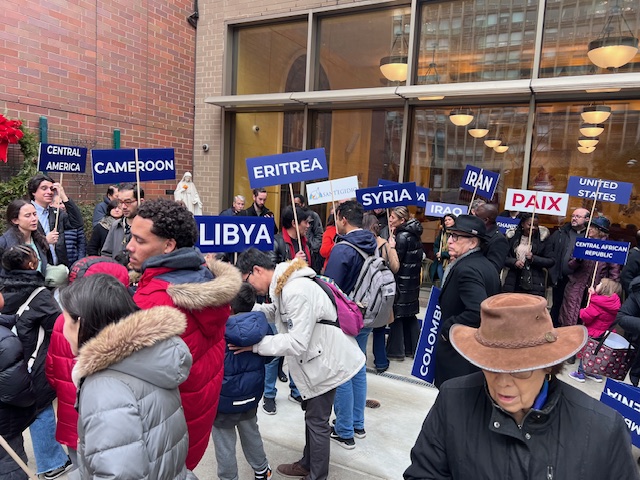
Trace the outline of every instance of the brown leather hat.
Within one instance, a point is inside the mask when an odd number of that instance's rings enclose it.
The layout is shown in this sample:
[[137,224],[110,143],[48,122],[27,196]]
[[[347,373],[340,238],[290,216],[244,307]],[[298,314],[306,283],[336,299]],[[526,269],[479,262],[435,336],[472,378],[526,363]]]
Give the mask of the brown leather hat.
[[455,349],[466,359],[483,370],[508,373],[540,369],[553,366],[576,354],[583,347],[587,340],[587,329],[583,326],[573,326],[554,328],[547,307],[547,303],[544,297],[520,293],[503,293],[488,298],[481,303],[481,327],[475,328],[455,323],[450,330],[450,340]]

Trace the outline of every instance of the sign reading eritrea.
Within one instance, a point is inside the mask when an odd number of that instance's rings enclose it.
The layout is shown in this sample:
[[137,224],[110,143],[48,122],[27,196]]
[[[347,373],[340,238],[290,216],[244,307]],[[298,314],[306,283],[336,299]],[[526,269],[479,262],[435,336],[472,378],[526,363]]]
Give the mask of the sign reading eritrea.
[[39,150],[38,170],[44,172],[75,173],[84,173],[86,166],[87,148],[72,146],[66,146],[50,144],[44,144],[40,143]]
[[324,148],[317,149],[306,150],[281,154],[248,158],[246,159],[249,181],[251,189],[325,178],[329,176]]
[[[128,182],[136,182],[136,166],[135,155],[136,149],[113,149],[111,150],[92,150],[93,184],[108,184]],[[174,149],[138,149],[138,166],[140,182],[176,179]]]

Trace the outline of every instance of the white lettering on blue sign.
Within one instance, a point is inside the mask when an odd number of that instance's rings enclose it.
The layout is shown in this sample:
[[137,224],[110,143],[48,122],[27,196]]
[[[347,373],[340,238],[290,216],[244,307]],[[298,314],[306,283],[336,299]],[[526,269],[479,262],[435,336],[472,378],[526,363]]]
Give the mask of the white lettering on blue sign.
[[254,177],[259,179],[271,177],[275,177],[297,173],[304,173],[311,172],[315,170],[323,170],[322,165],[318,159],[314,157],[312,161],[308,160],[303,160],[299,162],[284,162],[271,165],[261,165],[253,167]]
[[74,156],[80,158],[82,157],[79,147],[73,147],[53,145],[47,145],[46,152],[49,154],[53,155]]
[[206,235],[207,231],[205,223],[200,223],[200,239],[199,244],[202,246],[233,245],[241,243],[246,244],[257,244],[264,241],[271,245],[273,243],[269,230],[265,224],[258,225],[258,230],[254,232],[256,225],[254,224],[249,225],[241,224],[213,224],[209,230],[214,235],[208,239]]
[[425,378],[429,372],[429,367],[435,364],[434,359],[432,359],[433,352],[437,341],[438,334],[441,317],[441,310],[439,305],[437,305],[433,315],[432,325],[429,330],[427,344],[429,345],[425,347],[423,356],[422,357],[422,363],[420,367],[420,374]]
[[404,200],[411,200],[411,195],[405,188],[399,191],[395,190],[393,191],[371,192],[364,193],[362,196],[362,205],[366,207],[373,204],[395,203],[400,202]]
[[467,176],[464,183],[474,188],[477,188],[483,191],[491,191],[494,179],[490,177],[480,174],[472,170],[467,171]]
[[61,172],[65,171],[72,172],[79,172],[81,171],[79,163],[55,162],[50,162],[52,161],[46,163],[45,171],[52,171]]
[[[135,173],[135,160],[121,163],[116,163],[94,162],[94,171],[99,174],[130,173]],[[140,172],[165,171],[171,171],[175,170],[173,159],[169,160],[162,160],[154,160],[138,161],[138,168]]]

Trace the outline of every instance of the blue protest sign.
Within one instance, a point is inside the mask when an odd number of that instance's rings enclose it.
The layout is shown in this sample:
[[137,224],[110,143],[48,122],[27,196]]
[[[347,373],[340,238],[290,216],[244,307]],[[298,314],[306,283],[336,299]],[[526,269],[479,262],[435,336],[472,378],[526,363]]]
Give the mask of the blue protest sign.
[[468,210],[468,206],[464,205],[454,204],[448,204],[436,202],[427,202],[425,212],[425,216],[439,217],[443,217],[448,214],[452,214],[457,216],[463,214],[467,214]]
[[[128,182],[136,182],[135,149],[113,149],[111,150],[92,150],[93,184],[112,184]],[[176,177],[174,149],[138,149],[138,163],[140,182],[166,180],[174,180]]]
[[249,181],[251,188],[256,188],[327,178],[329,175],[324,148],[306,150],[281,154],[250,158],[246,159]]
[[632,442],[636,447],[640,447],[640,389],[611,379],[607,378],[604,389],[600,397],[600,401],[612,408],[621,414],[631,433]]
[[[416,185],[416,201],[415,205],[421,208],[425,208],[430,191],[430,189],[425,187],[419,186]],[[382,186],[396,184],[400,182],[395,182],[390,180],[380,179],[378,181],[378,186]]]
[[387,185],[376,187],[370,187],[356,190],[356,198],[363,206],[365,211],[379,208],[387,208],[399,206],[415,205],[416,193],[416,186],[414,182],[406,183],[394,183]]
[[633,184],[629,183],[590,178],[586,177],[570,176],[567,187],[566,193],[572,196],[583,198],[593,199],[625,205],[628,204],[632,193]]
[[486,198],[491,199],[493,196],[499,180],[499,174],[491,171],[475,167],[471,165],[467,165],[461,183],[461,188],[476,193],[476,194]]
[[575,244],[572,256],[576,258],[613,263],[625,265],[630,246],[630,242],[622,242],[603,240],[588,238],[577,238]]
[[520,222],[520,218],[515,218],[498,216],[496,219],[496,223],[500,232],[504,234],[510,229],[517,227]]
[[435,378],[435,350],[440,328],[441,314],[439,303],[440,289],[436,287],[432,287],[420,335],[418,342],[414,361],[411,374],[433,385]]
[[44,144],[40,143],[39,152],[38,170],[43,172],[76,173],[84,173],[86,166],[87,148],[72,146],[66,146],[50,144]]
[[203,253],[232,252],[240,252],[252,247],[265,251],[273,251],[273,241],[275,226],[274,218],[268,217],[219,216],[195,216],[198,229],[198,240],[197,245]]

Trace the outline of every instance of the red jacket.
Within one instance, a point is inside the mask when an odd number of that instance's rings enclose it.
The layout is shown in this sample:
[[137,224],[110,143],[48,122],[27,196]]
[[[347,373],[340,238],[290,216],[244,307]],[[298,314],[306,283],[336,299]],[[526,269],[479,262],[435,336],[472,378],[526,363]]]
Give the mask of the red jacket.
[[593,338],[599,337],[609,329],[614,322],[617,314],[621,306],[621,301],[619,296],[615,294],[608,296],[595,293],[591,297],[589,306],[580,310],[580,317],[587,328],[589,336]]
[[226,322],[230,313],[229,303],[238,292],[242,281],[239,271],[232,265],[211,259],[207,260],[207,268],[203,265],[204,259],[195,249],[183,248],[169,254],[153,257],[146,262],[133,300],[143,309],[161,305],[176,307],[187,316],[187,329],[181,337],[189,348],[193,358],[193,363],[188,379],[180,385],[180,392],[189,434],[189,450],[186,461],[187,468],[193,470],[202,458],[207,447],[217,409],[222,382],[225,345],[224,336]]
[[72,381],[71,373],[76,361],[68,342],[63,334],[64,318],[62,314],[56,320],[50,341],[45,363],[45,368],[47,379],[57,394],[58,401],[57,412],[56,440],[60,443],[77,450],[78,440],[78,434],[77,430],[78,414],[74,406],[76,401],[76,388]]

